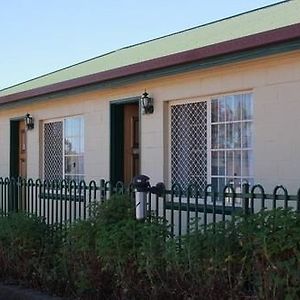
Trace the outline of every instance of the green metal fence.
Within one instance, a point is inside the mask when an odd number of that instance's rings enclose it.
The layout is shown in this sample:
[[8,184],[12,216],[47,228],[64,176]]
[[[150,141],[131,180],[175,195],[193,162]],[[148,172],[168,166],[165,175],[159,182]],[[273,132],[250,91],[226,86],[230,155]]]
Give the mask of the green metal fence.
[[[158,208],[160,201],[160,197],[155,196],[155,215],[159,216],[162,213],[168,220],[171,226],[171,233],[178,236],[189,233],[192,230],[206,229],[209,224],[214,224],[220,221],[230,220],[238,215],[244,215],[256,213],[262,210],[269,210],[281,207],[285,209],[293,209],[300,212],[300,188],[297,195],[290,195],[285,187],[281,185],[276,186],[271,193],[266,193],[264,187],[259,184],[251,186],[245,184],[240,188],[236,189],[230,185],[225,186],[222,191],[215,191],[212,185],[207,185],[204,190],[198,189],[196,185],[191,184],[184,191],[179,184],[174,184],[170,190],[166,190],[162,196],[163,206],[160,213]],[[151,208],[153,201],[149,195],[148,204]]]
[[[300,211],[300,188],[297,195],[289,195],[287,189],[282,186],[276,186],[270,194],[266,193],[262,185],[251,186],[244,184],[242,189],[236,190],[230,185],[226,186],[222,191],[214,191],[212,185],[207,185],[205,189],[201,190],[195,185],[191,184],[184,190],[179,184],[175,184],[169,189],[164,189],[159,192],[154,188],[149,188],[147,195],[147,218],[156,217],[166,218],[170,226],[172,234],[180,236],[201,228],[205,230],[208,224],[230,219],[241,213],[248,214],[254,213],[264,209],[271,209],[279,207],[288,208]],[[75,181],[47,181],[17,178],[0,178],[0,216],[5,217],[11,212],[22,211],[34,214],[44,219],[47,224],[56,224],[71,223],[79,219],[83,220],[89,218],[91,211],[91,204],[108,200],[113,193],[123,194],[128,193],[134,202],[135,193],[132,186],[126,187],[120,182],[113,186],[106,180],[75,183]]]

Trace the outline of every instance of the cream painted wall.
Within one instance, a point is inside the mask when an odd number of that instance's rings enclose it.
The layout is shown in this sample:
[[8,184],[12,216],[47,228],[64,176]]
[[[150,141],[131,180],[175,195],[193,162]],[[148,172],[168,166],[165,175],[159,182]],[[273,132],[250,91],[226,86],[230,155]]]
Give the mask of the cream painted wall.
[[[150,89],[156,102],[154,115],[143,117],[143,127],[147,127],[147,132],[143,131],[142,151],[144,155],[143,160],[143,167],[144,173],[149,174],[157,181],[164,179],[162,159],[163,155],[161,144],[165,146],[169,135],[168,130],[163,131],[163,119],[169,116],[163,114],[163,106],[161,101],[186,100],[187,102],[193,99],[203,98],[242,91],[252,91],[254,99],[254,166],[255,182],[264,184],[269,191],[277,184],[282,184],[289,188],[289,192],[296,193],[300,183],[300,162],[299,158],[300,148],[300,141],[297,137],[297,132],[300,127],[300,51],[287,55],[280,55],[265,59],[207,70],[203,72],[195,72],[177,77],[176,80],[162,81]],[[157,142],[150,147],[146,140],[153,139],[154,135]]]
[[35,100],[28,103],[21,103],[12,107],[2,107],[0,114],[0,154],[0,176],[7,176],[9,172],[9,119],[22,116],[29,112],[35,118],[35,129],[28,132],[28,177],[40,177],[40,168],[41,160],[39,156],[42,144],[39,140],[40,125],[45,120],[83,114],[85,122],[85,160],[86,180],[92,179],[109,178],[109,146],[110,124],[109,107],[111,101],[139,96],[146,87],[155,102],[155,112],[151,115],[141,115],[141,172],[150,176],[152,183],[166,180],[168,155],[168,101],[183,100],[190,101],[194,98],[204,98],[233,92],[252,91],[254,96],[254,117],[255,135],[254,139],[255,181],[264,184],[269,188],[279,183],[285,184],[294,194],[300,183],[300,139],[297,134],[300,128],[300,50],[289,54],[284,54],[257,60],[211,68],[173,76],[140,82],[117,88],[80,93],[49,100]]

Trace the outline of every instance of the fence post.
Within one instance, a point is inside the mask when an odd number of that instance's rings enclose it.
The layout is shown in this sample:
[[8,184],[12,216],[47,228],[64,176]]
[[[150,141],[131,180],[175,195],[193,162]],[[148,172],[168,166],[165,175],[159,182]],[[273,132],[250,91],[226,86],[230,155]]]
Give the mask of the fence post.
[[105,201],[106,197],[106,183],[104,179],[100,179],[100,201],[103,202]]
[[247,195],[249,192],[249,185],[248,183],[244,183],[242,186],[242,190],[243,204],[244,213],[247,215],[249,214],[249,197]]
[[145,175],[138,175],[133,178],[133,186],[135,189],[135,197],[136,215],[136,219],[141,220],[145,219],[147,214],[147,194],[149,190],[150,185],[149,181],[149,177]]
[[297,212],[300,213],[300,189],[299,187],[297,194]]
[[18,183],[14,177],[13,177],[8,180],[8,184],[9,188],[8,187],[9,195],[9,211],[12,212],[18,212]]

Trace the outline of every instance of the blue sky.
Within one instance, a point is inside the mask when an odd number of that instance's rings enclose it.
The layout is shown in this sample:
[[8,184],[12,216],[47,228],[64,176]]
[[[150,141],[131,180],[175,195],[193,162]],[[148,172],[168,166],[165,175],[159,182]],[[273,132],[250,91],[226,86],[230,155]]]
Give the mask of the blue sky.
[[192,27],[249,10],[282,1],[266,0],[185,0],[94,0],[0,0],[0,89],[19,83],[44,74],[116,49]]

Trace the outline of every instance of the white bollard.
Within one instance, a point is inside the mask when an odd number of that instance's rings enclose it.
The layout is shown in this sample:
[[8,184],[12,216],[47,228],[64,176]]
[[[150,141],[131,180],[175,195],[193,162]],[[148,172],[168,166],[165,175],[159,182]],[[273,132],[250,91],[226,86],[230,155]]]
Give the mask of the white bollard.
[[147,192],[140,192],[136,191],[135,194],[136,215],[136,219],[139,220],[145,219],[146,218],[146,214],[147,196]]

